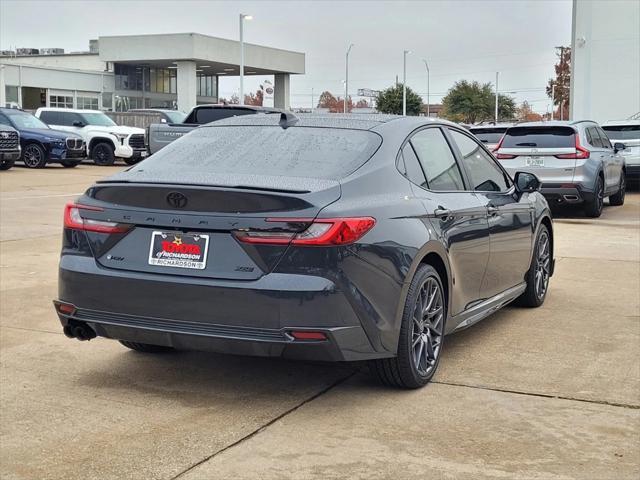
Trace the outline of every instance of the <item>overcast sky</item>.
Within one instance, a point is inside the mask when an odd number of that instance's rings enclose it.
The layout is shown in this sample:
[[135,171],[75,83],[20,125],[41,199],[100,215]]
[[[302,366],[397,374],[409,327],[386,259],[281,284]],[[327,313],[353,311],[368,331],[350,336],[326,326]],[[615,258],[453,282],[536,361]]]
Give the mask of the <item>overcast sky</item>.
[[[407,66],[407,84],[422,95],[426,95],[426,71],[422,59],[427,58],[430,67],[432,103],[438,102],[455,81],[462,79],[495,82],[495,71],[500,71],[499,91],[514,92],[518,101],[529,100],[536,111],[545,112],[549,102],[544,92],[544,86],[553,73],[555,46],[571,44],[571,0],[529,0],[371,1],[284,1],[90,0],[50,0],[46,1],[0,0],[0,49],[19,47],[61,47],[67,51],[88,50],[88,40],[103,35],[193,32],[233,39],[238,39],[238,16],[240,12],[253,15],[254,19],[245,25],[245,41],[306,53],[306,75],[293,76],[291,84],[292,106],[310,106],[312,87],[316,96],[325,89],[341,95],[343,88],[345,53],[350,42],[355,44],[350,56],[350,93],[362,88],[381,89],[391,85],[397,74],[401,80],[403,49],[412,50]],[[237,78],[221,79],[220,96],[228,97],[237,90]],[[251,79],[244,88],[254,88],[260,79]]]

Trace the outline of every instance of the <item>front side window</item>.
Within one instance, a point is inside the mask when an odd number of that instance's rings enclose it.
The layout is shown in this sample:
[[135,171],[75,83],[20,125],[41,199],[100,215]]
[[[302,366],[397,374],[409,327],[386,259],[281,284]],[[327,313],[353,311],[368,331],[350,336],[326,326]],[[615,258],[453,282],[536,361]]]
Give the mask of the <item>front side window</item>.
[[607,135],[601,128],[597,127],[596,129],[601,139],[602,144],[604,148],[612,148],[612,146]]
[[115,122],[112,121],[106,114],[102,113],[96,113],[92,112],[90,113],[81,113],[81,119],[85,125],[106,126],[116,126]]
[[467,136],[455,130],[450,130],[452,137],[461,153],[463,163],[470,177],[473,189],[477,191],[505,191],[509,189],[509,184],[504,173],[489,154],[484,151],[479,143]]
[[417,132],[411,139],[411,143],[417,155],[427,180],[428,188],[435,191],[449,191],[464,190],[464,184],[461,173],[454,156],[441,130],[437,128],[430,128]]

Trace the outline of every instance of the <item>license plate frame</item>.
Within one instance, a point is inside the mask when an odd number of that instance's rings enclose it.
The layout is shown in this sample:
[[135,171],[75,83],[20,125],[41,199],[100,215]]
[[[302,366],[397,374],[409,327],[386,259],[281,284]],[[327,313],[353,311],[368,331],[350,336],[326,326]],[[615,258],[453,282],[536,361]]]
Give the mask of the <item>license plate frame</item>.
[[526,160],[526,166],[529,167],[544,167],[544,157],[538,156],[534,156],[536,157],[528,157]]
[[151,235],[149,251],[148,264],[153,266],[175,268],[180,268],[190,270],[205,270],[208,261],[210,237],[208,234],[192,233],[182,233],[159,231],[153,231]]

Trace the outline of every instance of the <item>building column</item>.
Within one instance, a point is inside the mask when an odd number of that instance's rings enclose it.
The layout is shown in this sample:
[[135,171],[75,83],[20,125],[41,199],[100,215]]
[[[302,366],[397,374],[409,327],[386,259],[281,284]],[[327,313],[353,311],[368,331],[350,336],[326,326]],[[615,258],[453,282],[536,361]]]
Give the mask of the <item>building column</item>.
[[197,88],[196,65],[196,61],[177,61],[177,104],[178,110],[188,113],[196,106],[197,100]]
[[287,110],[290,109],[290,76],[287,72],[287,74],[274,74],[274,107]]
[[5,72],[5,66],[2,64],[0,64],[0,107],[4,108],[6,103],[6,93]]

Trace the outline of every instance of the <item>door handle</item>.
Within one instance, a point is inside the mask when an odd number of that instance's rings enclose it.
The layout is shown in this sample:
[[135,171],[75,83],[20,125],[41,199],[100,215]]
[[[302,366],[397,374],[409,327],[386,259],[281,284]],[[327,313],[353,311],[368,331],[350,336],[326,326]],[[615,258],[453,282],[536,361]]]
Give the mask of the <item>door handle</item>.
[[444,207],[439,207],[434,210],[434,213],[435,217],[439,218],[444,221],[448,220],[452,215],[451,210],[443,208]]
[[499,211],[498,207],[492,206],[494,205],[489,205],[487,208],[487,212],[488,216],[492,216],[492,217],[497,215]]

